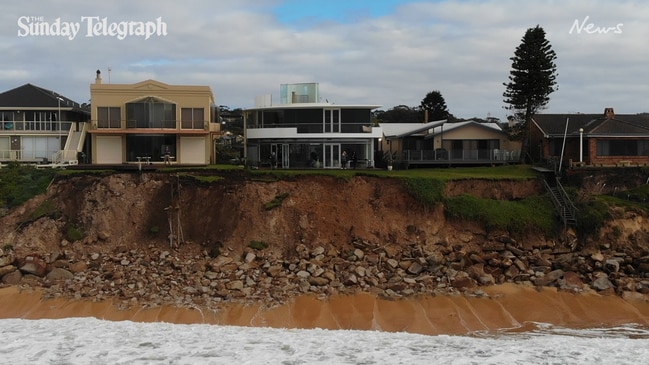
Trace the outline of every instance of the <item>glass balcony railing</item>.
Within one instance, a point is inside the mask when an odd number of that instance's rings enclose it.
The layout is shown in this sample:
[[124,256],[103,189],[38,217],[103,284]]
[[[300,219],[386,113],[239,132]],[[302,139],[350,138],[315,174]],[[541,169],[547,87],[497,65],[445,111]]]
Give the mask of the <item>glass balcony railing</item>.
[[479,162],[494,161],[513,162],[518,161],[520,152],[516,150],[488,149],[454,149],[450,150],[442,149],[434,150],[404,150],[402,154],[403,161],[421,162],[436,161],[474,161]]
[[[151,121],[145,121],[129,120],[125,122],[127,129],[180,129],[185,130],[189,129],[194,130],[208,130],[209,126],[209,123],[205,121],[179,121],[173,120]],[[93,121],[91,124],[93,129],[121,129],[123,121]]]
[[66,133],[71,129],[72,122],[68,121],[63,121],[59,122],[55,121],[0,121],[0,132],[4,131],[5,132],[42,132],[44,131],[57,132],[61,131]]
[[154,121],[148,120],[145,121],[141,120],[127,120],[126,127],[130,129],[177,129],[177,122],[174,120],[152,120]]

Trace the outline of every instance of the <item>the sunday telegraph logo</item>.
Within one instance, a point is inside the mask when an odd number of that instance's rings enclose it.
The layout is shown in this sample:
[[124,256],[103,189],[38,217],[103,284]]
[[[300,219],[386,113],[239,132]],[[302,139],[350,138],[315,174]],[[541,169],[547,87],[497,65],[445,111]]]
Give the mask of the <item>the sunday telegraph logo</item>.
[[130,37],[141,37],[147,40],[154,36],[158,37],[167,35],[167,24],[159,17],[153,20],[145,21],[127,21],[111,22],[107,17],[91,16],[82,16],[78,22],[64,21],[59,17],[51,21],[46,21],[43,16],[20,16],[17,21],[19,37],[64,37],[70,40],[74,40],[77,36],[94,37],[114,37],[120,40]]

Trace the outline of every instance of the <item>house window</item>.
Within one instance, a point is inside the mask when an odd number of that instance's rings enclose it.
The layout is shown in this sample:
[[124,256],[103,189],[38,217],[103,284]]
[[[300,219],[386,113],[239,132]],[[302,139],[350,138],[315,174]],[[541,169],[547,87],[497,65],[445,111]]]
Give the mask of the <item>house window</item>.
[[371,126],[371,117],[370,110],[366,109],[343,109],[341,112],[341,133],[363,133],[363,126]]
[[558,139],[551,139],[549,143],[550,155],[551,156],[557,157],[562,155],[563,145],[563,141]]
[[323,109],[323,124],[325,133],[340,133],[340,115],[341,109]]
[[638,151],[640,156],[649,156],[649,140],[639,140],[638,143]]
[[289,109],[284,111],[283,115],[286,122],[286,127],[296,127],[298,133],[323,133],[323,114],[322,109]]
[[649,141],[643,140],[632,141],[619,139],[621,140],[597,140],[597,156],[649,156]]
[[98,128],[121,128],[121,108],[117,107],[97,107],[98,114],[97,119],[98,124]]
[[13,121],[14,121],[13,114],[12,112],[1,112],[0,110],[0,130],[14,130],[15,127]]
[[204,129],[204,124],[205,120],[203,108],[181,108],[181,128],[186,129]]
[[25,130],[54,130],[59,126],[53,126],[50,120],[50,112],[29,111],[25,111]]
[[262,115],[264,127],[267,128],[277,128],[286,127],[284,117],[284,112],[280,110],[281,111],[263,111],[263,115]]
[[0,121],[6,122],[7,121],[13,121],[13,112],[0,112]]
[[176,128],[176,105],[171,103],[165,102],[152,97],[149,97],[138,102],[128,103],[126,106],[127,128]]

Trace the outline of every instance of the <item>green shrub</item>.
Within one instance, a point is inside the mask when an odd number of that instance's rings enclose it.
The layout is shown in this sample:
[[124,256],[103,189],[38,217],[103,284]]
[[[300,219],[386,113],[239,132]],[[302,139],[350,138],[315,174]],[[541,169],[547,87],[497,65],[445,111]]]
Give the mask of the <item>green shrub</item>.
[[282,205],[283,200],[287,198],[290,195],[287,193],[281,193],[283,194],[276,195],[274,199],[264,204],[264,208],[265,210],[269,210],[273,209]]
[[405,178],[404,181],[406,188],[409,193],[424,204],[429,206],[433,206],[438,203],[443,201],[444,196],[445,182],[440,180],[421,178]]
[[177,174],[181,177],[188,178],[192,179],[201,183],[210,184],[214,182],[219,181],[225,179],[221,176],[215,175],[199,175],[187,173],[179,173]]
[[577,204],[578,213],[576,219],[576,226],[578,234],[581,238],[595,234],[602,228],[606,220],[610,219],[610,215],[608,205],[602,201],[598,200],[590,200],[592,201],[582,202]]
[[57,171],[50,169],[37,169],[31,166],[22,166],[18,164],[10,164],[7,168],[0,169],[0,204],[8,208],[12,208],[22,204],[31,198],[37,195],[45,192],[48,186],[56,175]]
[[612,230],[613,232],[614,237],[619,239],[622,235],[622,229],[618,226],[614,226]]
[[67,227],[65,238],[69,241],[71,242],[78,241],[84,238],[85,234],[82,229],[74,225],[71,225]]
[[[649,184],[644,184],[637,187],[626,192],[626,198],[628,200],[643,203],[649,202]],[[622,195],[625,194],[623,191]]]
[[47,216],[52,217],[54,220],[61,216],[61,212],[57,208],[54,202],[48,199],[42,202],[37,209],[30,214],[29,219],[33,221],[42,217]]
[[256,250],[262,250],[267,248],[268,247],[268,243],[262,241],[258,241],[254,240],[249,243],[249,247]]
[[446,213],[449,218],[481,222],[488,231],[499,230],[505,230],[512,233],[540,232],[547,235],[556,234],[556,223],[553,212],[553,207],[549,200],[541,196],[530,197],[519,201],[508,201],[478,198],[467,194],[451,198],[446,200]]
[[215,258],[219,256],[221,253],[221,249],[223,246],[222,242],[218,241],[217,241],[213,243],[206,243],[208,254],[211,258]]

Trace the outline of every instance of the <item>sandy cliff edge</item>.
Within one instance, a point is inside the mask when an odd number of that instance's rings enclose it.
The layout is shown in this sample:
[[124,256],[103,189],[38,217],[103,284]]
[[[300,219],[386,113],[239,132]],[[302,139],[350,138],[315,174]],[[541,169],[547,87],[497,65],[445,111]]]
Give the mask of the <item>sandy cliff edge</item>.
[[445,334],[467,334],[478,331],[525,330],[531,322],[541,322],[566,327],[586,328],[634,324],[649,326],[649,299],[645,296],[634,296],[626,298],[588,293],[574,294],[550,288],[539,289],[511,284],[483,288],[489,297],[469,297],[461,295],[424,296],[398,300],[384,300],[369,294],[347,296],[333,296],[324,300],[309,296],[296,297],[287,304],[268,309],[260,305],[224,304],[218,312],[199,308],[181,308],[167,306],[121,310],[112,302],[94,302],[82,300],[56,299],[42,299],[41,292],[10,287],[0,289],[0,318],[49,319],[76,317],[94,317],[112,321],[128,320],[142,322],[168,322],[180,324],[209,324],[285,328],[305,328],[376,330],[395,332],[400,331],[430,335]]

